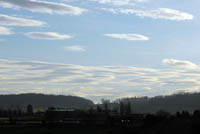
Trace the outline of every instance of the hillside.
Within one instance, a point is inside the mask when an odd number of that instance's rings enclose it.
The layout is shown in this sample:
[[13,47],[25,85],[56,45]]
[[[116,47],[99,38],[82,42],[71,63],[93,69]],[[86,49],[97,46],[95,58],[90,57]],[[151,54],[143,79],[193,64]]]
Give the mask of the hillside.
[[[149,97],[127,98],[123,98],[119,100],[126,102],[124,103],[126,103],[128,99],[131,103],[132,112],[135,113],[154,113],[160,110],[163,110],[171,113],[175,113],[178,111],[186,110],[190,112],[192,112],[195,110],[199,110],[200,108],[200,93],[194,93],[192,94],[178,94],[167,96],[158,96],[150,98]],[[34,108],[40,108],[57,107],[74,108],[83,109],[87,109],[91,107],[94,107],[96,105],[90,100],[88,100],[84,98],[73,96],[54,95],[34,94],[20,94],[18,95],[0,95],[0,108],[25,108],[29,104],[33,105]],[[110,108],[119,109],[118,101],[117,99],[114,103],[110,103],[109,106]]]
[[178,111],[186,110],[190,112],[192,112],[195,110],[199,110],[200,108],[200,93],[193,93],[191,94],[178,94],[167,96],[159,96],[151,98],[146,97],[136,98],[126,98],[122,99],[123,101],[130,100],[131,104],[132,110],[134,113],[154,113],[160,110],[164,110],[171,113],[174,113]]
[[56,107],[75,108],[81,109],[85,109],[89,108],[94,105],[92,101],[79,97],[72,96],[68,96],[58,95],[60,96],[53,95],[35,94],[20,94],[18,95],[0,95],[0,108],[15,108],[19,107],[20,108],[24,108],[29,104],[33,105],[34,108],[41,108]]

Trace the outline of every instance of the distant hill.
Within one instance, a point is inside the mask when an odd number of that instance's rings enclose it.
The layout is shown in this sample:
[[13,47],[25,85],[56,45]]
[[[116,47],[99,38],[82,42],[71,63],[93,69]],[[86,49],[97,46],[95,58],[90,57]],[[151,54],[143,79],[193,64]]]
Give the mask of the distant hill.
[[0,108],[18,108],[16,107],[22,108],[26,108],[27,105],[30,104],[35,108],[39,108],[58,107],[73,108],[82,109],[86,109],[92,107],[90,106],[94,106],[94,104],[92,101],[79,97],[72,96],[68,96],[58,95],[60,96],[53,95],[35,94],[20,94],[18,95],[0,95]]
[[[119,99],[125,103],[126,103],[128,99],[131,103],[131,108],[133,113],[154,113],[160,110],[163,110],[171,113],[175,113],[178,111],[186,110],[190,112],[192,112],[195,110],[200,110],[200,93],[193,93],[191,94],[178,94],[167,96],[158,96],[150,98],[148,97],[129,98],[125,98]],[[95,107],[95,104],[90,100],[84,98],[72,96],[55,95],[33,94],[20,94],[18,95],[0,95],[0,108],[26,108],[27,105],[30,104],[35,108],[42,108],[42,109],[50,107],[58,107],[83,109],[87,109],[91,107]],[[117,102],[120,100],[117,100],[107,106],[111,108],[119,110],[119,105]]]
[[171,113],[174,113],[178,111],[186,110],[190,112],[192,112],[195,110],[200,110],[200,93],[195,93],[189,94],[178,94],[167,96],[159,96],[151,98],[146,97],[136,98],[125,98],[121,100],[125,101],[130,100],[131,104],[132,110],[134,113],[154,113],[160,110],[164,110]]

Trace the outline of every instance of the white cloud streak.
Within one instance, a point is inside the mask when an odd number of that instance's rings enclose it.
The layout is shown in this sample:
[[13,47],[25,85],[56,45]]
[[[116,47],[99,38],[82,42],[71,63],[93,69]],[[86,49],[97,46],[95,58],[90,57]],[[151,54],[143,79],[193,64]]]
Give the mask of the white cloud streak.
[[190,69],[200,69],[200,66],[197,65],[189,61],[185,61],[173,59],[165,59],[164,58],[163,63],[177,68]]
[[0,0],[0,6],[6,8],[18,9],[22,9],[34,12],[44,13],[53,14],[59,14],[63,15],[64,14],[75,15],[79,15],[86,11],[86,10],[81,8],[69,5],[62,3],[58,3],[52,2],[41,0]]
[[94,1],[98,2],[102,4],[111,4],[117,6],[131,5],[135,5],[137,3],[142,3],[150,1],[148,0],[91,0],[89,1]]
[[67,51],[81,52],[87,51],[81,46],[67,46],[63,48]]
[[155,19],[161,19],[170,20],[179,21],[188,20],[192,20],[194,16],[191,14],[184,12],[172,9],[166,8],[161,8],[153,10],[143,10],[127,9],[119,9],[107,8],[109,9],[105,8],[102,8],[103,10],[111,12],[115,14],[135,14],[136,16],[143,17],[149,17]]
[[[183,70],[181,62],[181,69],[178,63],[171,63],[169,64],[174,65],[178,68],[168,69],[161,69],[145,68],[130,66],[85,66],[66,64],[50,63],[46,62],[32,61],[12,61],[8,60],[0,59],[0,83],[4,93],[14,93],[16,92],[16,88],[20,86],[21,90],[19,89],[17,92],[28,92],[27,88],[32,88],[31,92],[36,90],[32,89],[44,89],[39,91],[45,93],[51,93],[55,94],[57,93],[70,94],[68,93],[86,97],[93,96],[103,96],[105,95],[111,97],[111,98],[126,97],[124,93],[129,94],[133,94],[137,96],[142,95],[152,94],[158,95],[162,92],[163,94],[168,93],[174,91],[178,89],[184,89],[185,92],[190,92],[194,91],[193,87],[200,87],[200,70],[196,70],[195,68],[188,70],[189,69]],[[184,62],[184,64],[190,65],[192,63]],[[59,87],[59,90],[55,90],[55,89]]]
[[30,33],[26,33],[25,35],[30,38],[34,39],[47,40],[63,40],[72,38],[72,36],[67,34],[61,34],[53,32],[28,32]]
[[108,37],[122,39],[128,40],[135,41],[133,40],[138,40],[143,41],[141,40],[145,41],[150,39],[149,38],[143,35],[137,34],[105,34],[103,35]]
[[8,28],[0,26],[0,35],[10,35],[15,33]]
[[12,16],[4,15],[5,14],[0,14],[0,25],[9,26],[16,26],[27,27],[42,26],[46,24],[45,22],[35,20],[20,18]]

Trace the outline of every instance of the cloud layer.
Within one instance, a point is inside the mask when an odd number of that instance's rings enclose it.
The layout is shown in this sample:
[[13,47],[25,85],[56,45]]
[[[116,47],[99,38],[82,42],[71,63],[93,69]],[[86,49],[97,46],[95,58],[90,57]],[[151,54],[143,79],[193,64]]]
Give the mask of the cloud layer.
[[44,13],[53,14],[62,14],[79,15],[86,11],[85,10],[81,8],[72,6],[62,3],[58,3],[52,2],[41,0],[0,0],[0,6],[5,8],[22,9],[34,12]]
[[[32,92],[47,93],[60,94],[58,93],[66,94],[77,95],[90,98],[95,96],[102,97],[116,98],[120,97],[135,96],[141,96],[149,94],[159,95],[160,93],[165,94],[174,93],[178,91],[191,92],[200,91],[200,70],[195,69],[195,68],[188,70],[191,65],[189,61],[181,61],[177,60],[179,63],[184,64],[184,68],[180,67],[177,63],[170,63],[175,68],[171,69],[161,69],[145,68],[130,66],[85,66],[66,64],[61,64],[44,62],[34,61],[13,61],[1,59],[0,62],[0,85],[1,83],[0,93],[15,93]],[[167,60],[172,61],[169,59],[165,59],[164,63],[168,65],[169,63]],[[17,84],[18,89],[15,88]]]
[[133,40],[131,41],[136,40],[149,40],[149,38],[143,35],[137,34],[105,34],[104,36],[110,37],[113,38],[123,39],[128,40]]
[[38,26],[42,26],[46,24],[45,22],[35,20],[20,18],[12,16],[4,15],[5,14],[0,14],[0,25],[9,26],[14,26],[29,27]]
[[135,14],[136,16],[143,17],[149,17],[155,19],[162,19],[171,20],[180,21],[187,20],[191,20],[193,19],[193,15],[191,14],[176,10],[167,8],[161,8],[154,10],[143,10],[127,9],[114,9],[110,8],[112,9],[103,8],[103,10],[111,12],[115,14]]
[[31,32],[24,34],[30,38],[34,39],[47,40],[63,40],[72,38],[72,36],[67,34],[61,34],[53,32]]

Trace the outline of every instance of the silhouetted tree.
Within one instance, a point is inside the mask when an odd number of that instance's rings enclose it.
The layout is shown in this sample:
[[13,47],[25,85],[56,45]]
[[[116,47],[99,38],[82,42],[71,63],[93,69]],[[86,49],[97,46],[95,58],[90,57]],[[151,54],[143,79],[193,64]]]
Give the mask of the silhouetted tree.
[[92,106],[89,110],[89,114],[91,115],[94,114],[94,110]]
[[190,116],[189,112],[187,111],[182,111],[181,116],[183,118],[189,118]]
[[131,113],[131,104],[129,100],[128,101],[126,111],[126,115],[132,114]]
[[33,109],[32,105],[29,104],[27,107],[27,114],[29,115],[33,115]]
[[180,118],[181,115],[179,111],[177,112],[176,113],[176,117],[179,118]]
[[156,115],[160,117],[164,117],[165,118],[170,117],[170,113],[163,110],[158,110],[160,111],[157,111]]
[[200,111],[199,110],[195,110],[193,113],[193,117],[197,119],[200,119]]
[[98,104],[97,107],[97,112],[102,112],[102,110]]
[[120,102],[120,115],[123,116],[124,114],[124,104],[121,100]]

